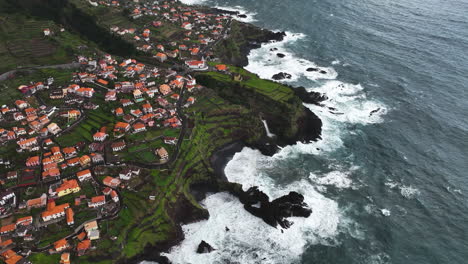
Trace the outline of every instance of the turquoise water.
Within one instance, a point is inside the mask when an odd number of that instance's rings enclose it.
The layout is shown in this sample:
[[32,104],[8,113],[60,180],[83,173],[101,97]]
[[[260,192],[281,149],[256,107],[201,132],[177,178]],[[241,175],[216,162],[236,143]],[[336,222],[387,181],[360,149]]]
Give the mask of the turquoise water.
[[[308,221],[297,219],[292,229],[277,233],[244,213],[236,200],[223,194],[208,198],[205,204],[211,213],[224,221],[209,220],[186,228],[187,241],[168,256],[176,263],[416,263],[468,263],[467,221],[468,179],[468,124],[466,116],[468,112],[468,3],[463,1],[341,0],[207,0],[204,4],[241,9],[249,15],[248,20],[259,26],[288,32],[287,41],[268,45],[252,52],[248,68],[266,79],[280,71],[291,73],[294,78],[288,83],[324,93],[330,98],[322,107],[309,106],[324,122],[324,141],[287,147],[271,159],[247,148],[236,156],[226,169],[228,178],[248,186],[258,185],[271,196],[278,196],[289,190],[300,190],[315,212]],[[202,257],[191,254],[191,247],[207,236],[219,251]],[[327,75],[319,76],[304,71],[311,65],[321,67],[327,71]],[[224,223],[233,225],[231,234],[224,234]],[[276,57],[276,51],[287,55],[282,59]],[[250,229],[250,225],[258,225],[257,229]]]

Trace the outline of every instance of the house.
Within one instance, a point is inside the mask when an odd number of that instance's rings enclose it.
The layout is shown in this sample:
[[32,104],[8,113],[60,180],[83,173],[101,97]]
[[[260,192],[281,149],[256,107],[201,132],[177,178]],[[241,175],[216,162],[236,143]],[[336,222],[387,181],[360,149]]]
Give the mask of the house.
[[156,150],[156,154],[162,159],[160,160],[166,161],[169,157],[167,150],[163,147],[160,148]]
[[26,149],[34,146],[37,145],[37,138],[35,137],[32,138],[19,140],[17,143],[21,149]]
[[103,184],[112,188],[115,188],[119,186],[121,182],[119,179],[108,176],[103,179]]
[[131,127],[130,124],[122,122],[118,122],[118,124],[117,122],[114,128],[114,131],[124,132],[128,132],[129,131]]
[[52,205],[45,211],[41,213],[41,217],[44,222],[50,221],[50,220],[59,218],[65,216],[65,209],[70,207],[71,206],[67,203],[55,206],[55,203],[51,203]]
[[73,167],[78,165],[80,160],[78,157],[74,157],[76,158],[72,158],[68,160],[67,161],[67,166]]
[[176,145],[178,140],[176,139],[178,138],[172,137],[165,137],[164,139],[164,143],[170,145]]
[[115,109],[115,115],[118,116],[123,116],[124,114],[124,112],[123,108],[119,107],[120,108]]
[[63,154],[64,154],[67,159],[70,158],[75,157],[77,155],[77,151],[75,147],[66,147],[62,149]]
[[92,175],[90,170],[89,169],[85,169],[87,170],[80,171],[76,173],[76,175],[79,181],[82,182],[92,178]]
[[66,252],[61,254],[60,264],[68,264],[72,263],[70,261],[70,253]]
[[184,22],[181,27],[182,28],[187,30],[191,30],[192,28],[192,24],[188,22]]
[[96,220],[92,221],[91,221],[84,224],[84,228],[86,233],[87,233],[88,239],[91,240],[99,239],[99,234],[98,225]]
[[77,255],[80,256],[84,255],[86,251],[90,248],[91,244],[91,240],[87,239],[88,240],[84,240],[78,243],[76,248],[77,252]]
[[24,261],[23,257],[19,255],[16,254],[16,252],[10,249],[9,249],[0,254],[1,258],[2,257],[6,264],[14,264],[18,263],[19,264],[30,264],[30,262],[28,261]]
[[93,208],[99,207],[105,204],[106,203],[104,194],[99,196],[96,196],[91,198],[91,201],[88,202],[88,207]]
[[117,95],[116,91],[108,91],[105,96],[105,101],[116,101],[117,99]]
[[102,132],[98,132],[94,134],[93,137],[94,141],[102,142],[103,141],[107,138],[108,135],[106,133]]
[[119,174],[119,178],[123,180],[130,180],[132,175],[132,171],[129,169],[126,169],[122,170]]
[[16,230],[16,225],[17,224],[14,223],[10,224],[0,227],[0,234],[3,235],[9,233],[10,233]]
[[68,248],[69,246],[68,241],[66,239],[62,239],[60,240],[55,242],[54,244],[54,248],[56,252],[60,252]]
[[152,108],[151,104],[147,103],[142,106],[144,114],[145,113],[149,113],[153,112],[153,108]]
[[92,162],[95,164],[101,163],[105,161],[103,155],[99,153],[91,153]]
[[130,114],[137,118],[143,115],[143,112],[142,111],[138,109],[133,109],[135,110],[132,110],[131,109]]
[[146,131],[146,128],[144,124],[142,123],[136,123],[133,125],[134,133],[138,133],[144,131]]
[[61,130],[61,128],[55,123],[50,123],[47,127],[48,131],[52,134],[54,135],[58,134]]
[[39,198],[31,199],[26,202],[26,206],[28,210],[33,209],[31,208],[36,208],[45,207],[47,202],[47,196],[44,192]]
[[117,152],[123,150],[126,146],[126,145],[125,141],[117,141],[119,142],[115,142],[111,144],[111,147],[114,152]]
[[114,202],[118,202],[119,200],[119,198],[117,192],[114,190],[112,190],[110,194],[111,197]]
[[73,208],[67,208],[66,210],[65,208],[65,213],[66,217],[67,225],[73,225],[74,223],[74,213],[72,209]]
[[21,100],[16,100],[15,103],[16,107],[21,110],[26,108],[30,105],[25,101]]
[[54,179],[58,178],[60,175],[60,171],[57,167],[53,167],[47,170],[48,171],[44,171],[43,170],[42,177],[43,180]]
[[190,105],[194,104],[195,100],[195,98],[194,97],[190,97],[187,99],[187,103]]
[[73,193],[79,192],[81,189],[78,183],[75,179],[71,179],[73,180],[63,180],[63,183],[54,191],[57,193],[58,197],[60,197]]
[[79,88],[76,92],[76,94],[80,96],[89,98],[93,97],[93,96],[95,92],[96,91],[92,88],[88,88],[83,87]]
[[87,155],[83,155],[83,156],[79,158],[79,162],[82,167],[84,167],[90,164],[91,162],[91,158]]
[[69,110],[67,113],[67,117],[70,119],[76,119],[81,116],[81,112],[79,110],[73,109],[74,110]]
[[31,224],[32,224],[33,220],[33,217],[31,216],[25,216],[27,217],[23,217],[16,220],[16,225],[20,225],[27,226]]
[[161,86],[160,84],[159,91],[162,95],[166,95],[170,93],[171,93],[171,89],[169,85],[165,84],[162,84]]
[[161,62],[163,62],[167,60],[167,55],[163,53],[159,52],[160,53],[157,53],[155,57],[157,57],[155,58]]
[[219,64],[215,66],[217,70],[217,71],[224,72],[227,70],[227,66],[223,64]]
[[97,82],[98,83],[102,85],[106,86],[110,83],[107,81],[102,79],[98,79]]
[[[134,99],[138,99],[142,98],[142,94],[143,95],[140,89],[135,89],[133,92]],[[137,86],[138,82],[137,84],[134,85]]]
[[199,70],[205,70],[209,68],[206,66],[206,62],[204,60],[200,61],[196,60],[185,61],[186,66],[190,68],[190,69]]
[[34,157],[29,157],[26,161],[26,165],[27,167],[31,167],[40,165],[39,156],[32,156]]

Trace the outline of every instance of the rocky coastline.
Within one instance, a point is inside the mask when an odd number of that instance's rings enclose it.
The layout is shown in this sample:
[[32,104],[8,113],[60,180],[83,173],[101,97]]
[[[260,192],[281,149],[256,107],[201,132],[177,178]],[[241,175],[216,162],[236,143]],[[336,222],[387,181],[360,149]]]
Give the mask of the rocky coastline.
[[[298,130],[294,136],[269,138],[266,135],[256,142],[251,144],[240,141],[235,141],[227,144],[218,149],[210,158],[211,167],[213,174],[209,181],[199,182],[190,187],[190,192],[198,203],[212,193],[227,192],[237,197],[243,203],[246,210],[253,215],[260,218],[273,227],[287,229],[292,223],[286,219],[290,216],[309,217],[314,208],[310,208],[303,202],[304,198],[296,192],[286,193],[280,198],[270,201],[270,197],[254,187],[244,192],[241,184],[229,182],[224,172],[225,167],[235,154],[241,151],[244,147],[248,147],[259,150],[262,154],[271,156],[278,152],[278,147],[294,144],[299,141],[308,142],[320,139],[322,122],[313,112],[306,108],[304,112],[297,120]],[[146,247],[143,253],[127,261],[126,263],[139,263],[144,260],[149,261],[154,261],[160,264],[167,264],[171,263],[167,257],[161,255],[162,252],[166,252],[183,241],[184,237],[181,225],[208,219],[209,215],[207,210],[196,208],[189,201],[180,200],[174,208],[169,209],[170,215],[177,227],[177,231],[164,243]],[[251,50],[261,47],[261,44],[272,41],[281,41],[285,37],[285,32],[274,32],[246,23],[238,22],[241,28],[241,33],[245,35],[245,42],[240,45],[240,55],[236,57],[220,57],[222,62],[243,67],[248,65],[248,56]],[[315,93],[309,93],[303,87],[295,88],[291,87],[295,92],[296,96],[306,103],[317,104],[326,99],[323,95]],[[206,253],[212,250],[223,250],[213,248],[208,241],[199,241],[199,248],[193,250],[199,253]],[[237,12],[216,9],[219,13],[240,14]],[[254,39],[250,38],[251,35],[255,35]],[[271,129],[275,129],[274,124]]]

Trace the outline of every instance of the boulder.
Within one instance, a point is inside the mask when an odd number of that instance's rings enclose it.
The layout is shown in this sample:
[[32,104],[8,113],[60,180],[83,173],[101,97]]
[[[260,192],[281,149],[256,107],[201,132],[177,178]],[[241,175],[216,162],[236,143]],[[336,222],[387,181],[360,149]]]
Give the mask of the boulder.
[[278,73],[272,76],[273,79],[276,80],[291,79],[292,75],[287,73],[281,72],[279,73]]
[[280,58],[284,58],[286,55],[282,53],[277,53],[276,55]]
[[265,194],[256,187],[252,187],[245,192],[237,193],[236,194],[246,210],[253,215],[258,217],[268,224],[274,227],[280,226],[285,229],[290,227],[293,223],[286,219],[291,216],[302,217],[309,217],[312,211],[304,202],[304,197],[300,194],[296,192],[291,192],[288,194],[270,202],[268,195]]
[[199,254],[202,254],[209,253],[215,250],[212,246],[203,240],[202,240],[199,245],[196,252]]
[[316,72],[320,70],[317,68],[309,67],[311,68],[307,68],[306,71],[311,72]]
[[243,14],[239,14],[238,16],[237,14],[237,17],[242,18],[247,18],[247,15]]

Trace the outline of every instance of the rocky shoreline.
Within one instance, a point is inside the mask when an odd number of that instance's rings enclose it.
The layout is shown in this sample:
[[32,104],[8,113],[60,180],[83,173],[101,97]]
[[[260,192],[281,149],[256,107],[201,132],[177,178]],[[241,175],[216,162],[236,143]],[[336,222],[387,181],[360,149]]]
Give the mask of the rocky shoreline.
[[[313,211],[303,201],[302,195],[292,192],[272,201],[267,195],[255,188],[243,192],[241,184],[229,182],[224,172],[226,166],[236,153],[240,152],[244,147],[248,147],[259,150],[262,154],[271,156],[278,152],[278,146],[284,146],[294,144],[298,141],[305,142],[320,140],[322,121],[306,107],[304,113],[296,122],[299,129],[294,137],[286,138],[268,138],[266,135],[261,139],[253,144],[246,144],[240,141],[231,142],[221,147],[210,157],[210,161],[213,174],[209,181],[201,182],[191,186],[190,191],[194,198],[199,202],[206,198],[210,193],[227,192],[237,197],[244,204],[244,208],[253,215],[263,219],[265,223],[274,227],[287,228],[292,224],[286,218],[292,216],[308,217]],[[126,263],[139,263],[144,260],[149,261],[155,261],[160,264],[167,264],[171,263],[167,257],[161,256],[161,252],[166,252],[183,241],[184,237],[181,225],[208,219],[209,215],[208,211],[196,208],[188,201],[178,201],[176,208],[169,209],[170,214],[177,227],[177,232],[164,243],[153,246],[148,246],[143,253],[131,259]],[[241,57],[233,60],[228,58],[222,58],[223,62],[243,67],[248,65],[248,56],[251,50],[258,48],[264,43],[271,41],[281,41],[286,36],[284,32],[274,32],[246,23],[239,22],[242,26],[245,35],[249,31],[260,32],[255,40],[251,40],[240,46]],[[303,87],[295,88],[291,87],[303,102],[317,104],[326,99],[321,94],[308,93]],[[202,253],[214,250],[208,242],[201,241],[198,250]],[[219,13],[238,13],[224,10],[216,9]]]

